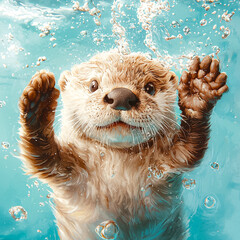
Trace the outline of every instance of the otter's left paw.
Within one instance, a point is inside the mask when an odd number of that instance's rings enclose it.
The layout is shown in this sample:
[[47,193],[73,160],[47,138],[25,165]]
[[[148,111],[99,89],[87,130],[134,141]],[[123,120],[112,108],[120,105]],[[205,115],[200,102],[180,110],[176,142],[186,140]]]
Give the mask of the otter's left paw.
[[222,94],[228,90],[228,88],[226,84],[227,76],[225,73],[219,73],[219,63],[217,59],[213,59],[209,56],[205,56],[201,63],[199,57],[195,57],[190,67],[189,72],[184,71],[181,77],[180,82],[178,89],[179,93],[179,105],[184,114],[189,117],[194,118],[200,119],[207,113],[211,110],[216,102],[222,95]]

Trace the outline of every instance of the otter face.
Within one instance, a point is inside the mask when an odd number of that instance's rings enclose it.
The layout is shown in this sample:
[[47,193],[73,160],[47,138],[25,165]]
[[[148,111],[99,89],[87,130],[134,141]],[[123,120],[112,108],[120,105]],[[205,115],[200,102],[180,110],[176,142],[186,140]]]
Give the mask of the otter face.
[[89,62],[74,66],[71,72],[67,71],[62,74],[59,82],[62,93],[62,97],[64,106],[63,111],[63,127],[68,128],[70,132],[75,131],[80,136],[85,136],[105,144],[117,147],[130,147],[147,141],[158,136],[166,135],[175,128],[176,123],[174,109],[174,105],[176,96],[177,80],[175,74],[164,69],[160,63],[154,60],[150,60],[139,54],[121,55],[114,52],[104,52],[92,58]]

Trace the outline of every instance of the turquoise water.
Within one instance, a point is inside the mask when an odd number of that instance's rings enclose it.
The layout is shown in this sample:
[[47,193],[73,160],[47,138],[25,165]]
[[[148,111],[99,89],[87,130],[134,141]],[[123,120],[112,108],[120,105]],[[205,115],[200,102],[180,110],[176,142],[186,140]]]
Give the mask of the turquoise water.
[[[18,116],[18,100],[23,90],[35,72],[41,69],[47,69],[53,72],[57,79],[63,70],[70,69],[72,65],[87,60],[97,52],[118,47],[127,52],[139,51],[150,54],[153,58],[157,57],[169,66],[180,76],[182,71],[187,65],[190,58],[194,55],[212,54],[221,60],[221,70],[228,73],[228,85],[230,89],[218,103],[213,112],[211,119],[211,136],[208,150],[200,166],[192,172],[185,174],[186,180],[183,185],[183,197],[185,204],[185,217],[189,222],[190,240],[206,239],[222,240],[239,240],[240,212],[240,101],[239,93],[240,81],[238,72],[240,65],[240,5],[239,1],[170,0],[168,5],[162,1],[144,1],[152,5],[148,9],[141,0],[131,1],[123,0],[89,1],[89,11],[84,12],[73,8],[78,6],[72,1],[34,0],[1,0],[0,5],[0,142],[0,239],[17,239],[21,240],[44,239],[58,239],[57,232],[51,208],[51,198],[49,194],[50,189],[36,179],[31,179],[23,174],[18,156]],[[16,222],[8,211],[15,206],[22,206],[27,212],[27,218]],[[54,127],[59,130],[58,116]],[[79,1],[79,6],[84,6],[84,1]],[[58,114],[62,107],[59,103]],[[100,12],[93,9],[95,6]]]

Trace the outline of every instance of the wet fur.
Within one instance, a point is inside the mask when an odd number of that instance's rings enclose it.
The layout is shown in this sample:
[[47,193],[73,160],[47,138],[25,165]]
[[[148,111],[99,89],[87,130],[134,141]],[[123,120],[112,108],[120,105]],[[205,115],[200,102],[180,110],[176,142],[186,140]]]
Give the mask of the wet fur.
[[[188,235],[186,223],[182,218],[181,183],[181,174],[197,165],[207,149],[209,134],[209,117],[214,103],[209,104],[206,98],[199,109],[193,104],[192,110],[183,100],[186,95],[186,80],[189,76],[185,74],[181,80],[179,105],[183,113],[181,127],[177,124],[174,109],[177,86],[177,79],[175,74],[166,69],[157,61],[148,59],[141,54],[121,55],[115,52],[106,52],[97,55],[88,62],[75,66],[72,70],[62,73],[59,83],[62,93],[63,104],[62,117],[62,129],[58,138],[54,133],[53,124],[59,91],[54,88],[55,81],[53,74],[42,71],[34,75],[29,85],[24,91],[19,103],[21,114],[20,118],[21,156],[27,173],[39,178],[50,185],[53,190],[53,196],[55,204],[55,213],[61,239],[65,240],[76,239],[90,240],[100,239],[95,232],[96,225],[107,220],[113,220],[118,224],[120,231],[118,239],[153,239],[170,240],[185,239]],[[103,100],[103,96],[116,87],[126,87],[139,97],[141,102],[139,106],[129,111],[112,110]],[[100,127],[110,124],[119,118],[123,121],[138,127],[142,127],[142,131],[129,133],[129,129],[120,128],[112,129]],[[143,89],[147,82],[153,82],[157,88],[154,96],[147,94]],[[89,92],[89,85],[93,79],[99,82],[99,89],[93,93]],[[125,136],[118,140],[117,135]],[[39,96],[45,96],[42,102]],[[192,74],[197,69],[193,67]]]

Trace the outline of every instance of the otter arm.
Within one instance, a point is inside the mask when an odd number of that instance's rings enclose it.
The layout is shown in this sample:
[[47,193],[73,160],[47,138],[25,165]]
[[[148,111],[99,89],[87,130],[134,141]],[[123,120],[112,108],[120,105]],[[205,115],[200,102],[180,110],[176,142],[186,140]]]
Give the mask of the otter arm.
[[[69,174],[68,174],[71,170],[71,166],[70,162],[72,156],[69,154],[64,155],[64,151],[67,152],[66,149],[62,150],[54,133],[53,125],[55,114],[55,110],[57,106],[57,100],[59,96],[59,90],[54,88],[55,82],[55,78],[53,74],[42,71],[35,74],[29,84],[24,90],[19,102],[20,113],[20,122],[21,126],[20,133],[21,142],[20,140],[21,157],[27,173],[34,175],[42,179],[50,178],[55,181],[65,181]],[[64,158],[64,161],[60,160]]]
[[210,56],[206,56],[201,63],[199,57],[195,57],[190,67],[190,71],[182,74],[178,90],[179,92],[179,105],[182,112],[181,128],[179,133],[175,138],[171,153],[174,162],[181,167],[185,168],[194,167],[204,155],[208,145],[209,134],[210,130],[210,125],[209,123],[211,112],[218,99],[220,99],[223,93],[229,89],[226,84],[227,74],[219,72],[219,63],[216,59],[212,59]]
[[175,137],[173,146],[171,150],[171,156],[175,165],[172,167],[181,168],[191,168],[195,166],[203,157],[207,148],[208,144],[209,134],[210,130],[209,119],[209,115],[205,115],[202,119],[197,119],[185,116],[183,116],[181,123],[181,128],[179,132]]

